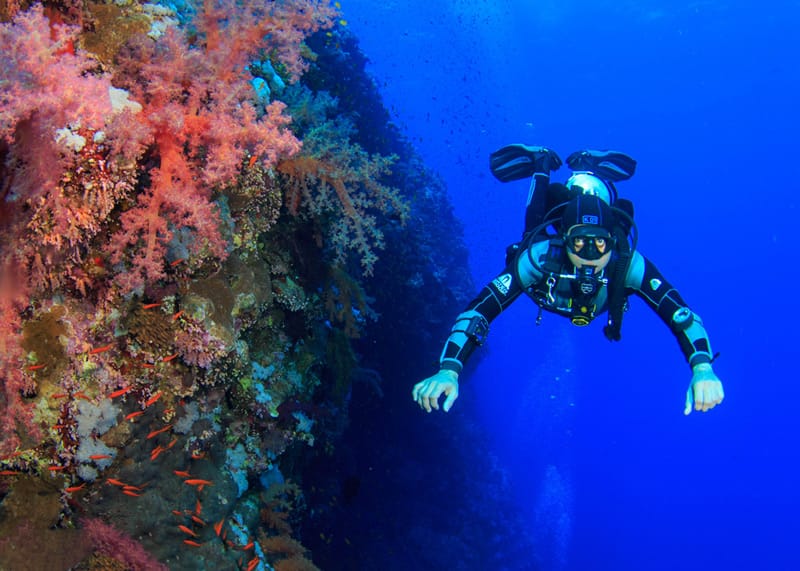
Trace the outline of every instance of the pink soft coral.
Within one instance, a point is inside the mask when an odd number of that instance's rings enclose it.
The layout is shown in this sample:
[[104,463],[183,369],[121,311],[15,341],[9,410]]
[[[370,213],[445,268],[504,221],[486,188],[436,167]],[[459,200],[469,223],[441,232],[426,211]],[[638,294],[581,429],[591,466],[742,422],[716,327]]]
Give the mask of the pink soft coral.
[[30,123],[32,128],[45,144],[53,145],[57,129],[78,123],[85,127],[101,128],[111,108],[108,91],[110,84],[107,78],[84,73],[95,64],[89,59],[77,53],[71,48],[77,29],[60,25],[52,25],[44,15],[41,5],[36,5],[29,10],[18,15],[12,23],[0,25],[0,43],[3,47],[3,56],[0,60],[0,74],[3,89],[0,98],[0,136],[13,144],[16,130],[23,121]]
[[63,182],[68,173],[87,162],[77,154],[81,146],[102,130],[113,114],[110,93],[110,77],[88,72],[95,62],[74,50],[73,43],[78,30],[71,27],[51,24],[44,14],[41,6],[37,5],[26,12],[20,13],[13,22],[0,25],[0,43],[3,47],[3,56],[0,61],[0,139],[5,147],[3,173],[5,180],[0,208],[2,254],[28,264],[35,286],[52,285],[51,278],[59,280],[56,265],[71,256],[74,263],[81,262],[77,248],[100,229],[97,221],[106,215],[127,187],[111,184],[85,195],[81,187],[78,197],[65,190]]
[[93,133],[103,128],[112,111],[109,89],[112,84],[107,76],[88,73],[94,62],[73,50],[73,40],[77,32],[75,28],[51,24],[37,4],[26,12],[20,12],[12,23],[0,24],[0,43],[3,53],[0,62],[0,180],[0,358],[0,450],[7,453],[19,444],[17,430],[23,430],[36,440],[40,434],[20,396],[33,390],[32,374],[25,370],[24,354],[19,344],[22,311],[29,303],[30,297],[65,279],[64,262],[70,260],[72,269],[80,262],[79,241],[88,239],[97,229],[96,219],[114,205],[98,194],[102,189],[75,199],[63,190],[62,180],[79,159],[59,132],[70,127]]
[[290,120],[283,113],[285,106],[275,100],[260,117],[253,104],[254,95],[246,65],[255,52],[265,48],[273,50],[295,78],[305,68],[300,54],[303,37],[328,22],[333,13],[325,4],[304,0],[262,3],[251,0],[220,2],[207,1],[195,24],[203,41],[191,47],[183,35],[172,28],[156,43],[144,38],[122,55],[115,78],[144,108],[137,118],[145,123],[152,134],[158,165],[150,170],[151,186],[139,199],[137,206],[121,215],[122,229],[113,237],[108,250],[114,263],[126,262],[130,270],[116,279],[123,293],[141,289],[148,282],[165,277],[167,250],[178,229],[190,229],[189,239],[183,244],[190,268],[208,258],[225,258],[227,245],[220,231],[221,220],[217,207],[210,202],[212,191],[233,182],[247,160],[260,160],[267,168],[298,151],[301,143],[286,128]]

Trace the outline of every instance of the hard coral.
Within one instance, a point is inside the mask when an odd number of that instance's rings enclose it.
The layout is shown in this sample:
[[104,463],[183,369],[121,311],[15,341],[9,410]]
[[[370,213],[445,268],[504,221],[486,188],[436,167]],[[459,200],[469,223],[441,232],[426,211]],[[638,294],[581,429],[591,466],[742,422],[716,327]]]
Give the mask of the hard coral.
[[25,478],[16,483],[7,496],[3,498],[3,508],[0,518],[0,566],[4,569],[68,569],[90,554],[88,543],[75,529],[62,529],[57,526],[62,508],[60,495],[53,485],[38,479]]
[[125,43],[135,36],[146,33],[151,27],[151,19],[140,9],[138,4],[134,4],[135,9],[129,6],[123,6],[119,3],[85,2],[86,11],[91,22],[90,29],[82,34],[82,41],[85,48],[97,56],[99,60],[110,65],[118,52]]

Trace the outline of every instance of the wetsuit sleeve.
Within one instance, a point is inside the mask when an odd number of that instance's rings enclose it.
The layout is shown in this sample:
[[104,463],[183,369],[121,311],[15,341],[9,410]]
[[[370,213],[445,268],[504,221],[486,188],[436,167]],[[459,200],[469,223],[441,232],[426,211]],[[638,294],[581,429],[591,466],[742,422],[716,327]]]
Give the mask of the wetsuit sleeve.
[[626,280],[626,286],[629,292],[635,293],[651,307],[671,330],[677,340],[681,350],[690,366],[712,362],[713,356],[709,339],[700,317],[689,308],[677,290],[666,280],[653,263],[635,251]]
[[536,283],[542,278],[542,274],[533,263],[533,258],[540,262],[548,249],[548,241],[543,241],[533,244],[511,260],[506,270],[484,287],[478,295],[457,318],[443,349],[440,359],[440,368],[460,373],[465,363],[476,347],[482,345],[488,335],[489,323],[520,296],[525,289]]
[[483,344],[488,334],[489,324],[507,307],[520,296],[523,290],[513,273],[508,269],[484,287],[477,296],[456,319],[445,345],[440,358],[440,368],[460,373],[464,365],[475,348]]

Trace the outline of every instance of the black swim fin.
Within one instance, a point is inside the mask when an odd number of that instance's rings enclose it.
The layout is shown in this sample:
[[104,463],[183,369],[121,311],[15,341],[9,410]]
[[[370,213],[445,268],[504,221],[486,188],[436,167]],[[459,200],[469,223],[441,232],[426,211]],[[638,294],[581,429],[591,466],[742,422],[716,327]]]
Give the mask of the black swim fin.
[[502,147],[490,154],[490,169],[493,175],[501,182],[508,182],[531,177],[537,172],[546,172],[557,170],[562,164],[561,160],[555,152],[544,147],[532,146],[521,144],[513,144]]
[[572,153],[567,159],[568,166],[574,171],[588,171],[608,181],[617,182],[631,178],[635,172],[637,162],[632,158],[623,152],[608,150],[584,150]]

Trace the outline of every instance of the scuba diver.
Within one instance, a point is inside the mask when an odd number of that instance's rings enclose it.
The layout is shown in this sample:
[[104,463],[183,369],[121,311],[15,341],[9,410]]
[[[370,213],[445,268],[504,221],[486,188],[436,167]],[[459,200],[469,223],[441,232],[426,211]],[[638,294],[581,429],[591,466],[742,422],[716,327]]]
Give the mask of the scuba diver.
[[629,294],[637,294],[672,331],[692,371],[692,379],[686,394],[684,414],[689,415],[692,409],[705,412],[723,401],[723,386],[711,367],[715,358],[701,318],[689,308],[680,295],[649,260],[636,250],[637,233],[631,202],[618,197],[614,183],[631,178],[637,163],[626,154],[615,151],[584,150],[571,154],[566,161],[573,172],[564,184],[550,182],[550,173],[559,169],[563,162],[555,152],[547,148],[516,144],[503,147],[490,155],[490,168],[495,177],[502,182],[532,177],[525,215],[525,229],[522,240],[507,249],[506,266],[502,273],[489,283],[456,319],[441,354],[438,373],[416,384],[412,392],[413,399],[428,412],[439,408],[439,398],[444,395],[443,411],[448,412],[459,395],[459,375],[471,353],[487,339],[490,322],[525,292],[539,306],[538,325],[545,310],[569,318],[576,326],[586,326],[601,313],[608,312],[607,322],[603,330],[609,340],[620,341],[622,320]]

